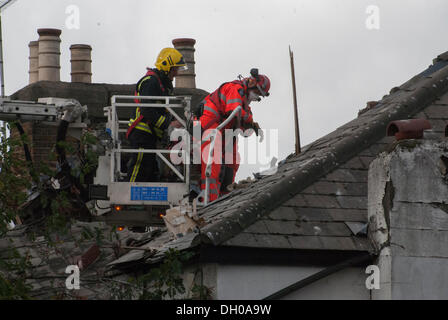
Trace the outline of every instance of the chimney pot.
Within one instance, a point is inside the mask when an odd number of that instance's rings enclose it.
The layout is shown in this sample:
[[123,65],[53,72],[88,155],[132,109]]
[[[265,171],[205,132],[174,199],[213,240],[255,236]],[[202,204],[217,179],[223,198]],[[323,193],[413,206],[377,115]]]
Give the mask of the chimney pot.
[[59,36],[61,35],[61,30],[55,29],[43,28],[45,29],[38,29],[39,38],[38,53],[38,77],[39,81],[60,81],[60,46],[61,40]]
[[29,44],[30,55],[29,56],[29,84],[31,84],[38,81],[39,80],[38,69],[38,49],[39,42],[37,41],[31,41]]
[[60,36],[62,31],[59,29],[45,28],[41,28],[37,30],[39,36],[55,36],[59,37]]
[[70,47],[71,55],[71,81],[74,82],[91,83],[92,74],[91,69],[91,62],[92,64],[91,55],[92,48],[90,45],[82,44],[75,44]]
[[195,45],[196,41],[195,39],[189,38],[178,38],[173,40],[172,41],[172,42],[175,47],[180,46],[188,46],[190,47]]
[[196,76],[195,71],[195,63],[194,54],[195,50],[194,46],[196,42],[196,39],[186,38],[179,38],[172,40],[174,46],[183,56],[186,64],[189,70],[179,72],[178,76],[176,76],[175,87],[180,88],[196,88],[195,77]]

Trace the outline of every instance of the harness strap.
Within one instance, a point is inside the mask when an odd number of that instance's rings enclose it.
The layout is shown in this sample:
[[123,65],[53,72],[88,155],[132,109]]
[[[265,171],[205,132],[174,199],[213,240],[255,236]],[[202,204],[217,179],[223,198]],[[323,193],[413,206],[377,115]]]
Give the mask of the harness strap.
[[[162,92],[164,93],[165,89],[159,76],[152,69],[148,69],[148,70],[145,76],[137,83],[137,87],[135,93],[136,97],[140,95],[139,91],[142,83],[147,80],[152,76],[154,76],[158,81]],[[137,107],[136,112],[136,119],[132,121],[126,133],[126,138],[128,138],[132,130],[142,121],[143,117],[143,115],[141,115],[141,112],[139,107]],[[137,103],[141,103],[140,99],[137,98],[133,100]]]

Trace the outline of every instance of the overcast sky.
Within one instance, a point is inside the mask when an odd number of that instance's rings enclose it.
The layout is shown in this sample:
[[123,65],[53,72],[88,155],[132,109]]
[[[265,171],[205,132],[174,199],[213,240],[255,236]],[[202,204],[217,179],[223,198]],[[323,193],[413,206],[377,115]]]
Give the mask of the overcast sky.
[[[234,80],[239,73],[247,76],[253,66],[271,78],[271,96],[260,103],[253,103],[254,118],[265,129],[279,129],[278,155],[281,160],[294,151],[293,101],[288,46],[294,51],[299,108],[299,116],[302,145],[308,144],[356,117],[359,109],[365,107],[367,101],[381,99],[392,87],[400,85],[427,67],[438,54],[448,51],[448,41],[445,33],[448,28],[448,2],[444,0],[262,0],[228,1],[206,0],[147,0],[17,0],[2,12],[6,96],[10,95],[28,84],[28,42],[38,39],[37,28],[57,28],[62,30],[61,57],[61,81],[70,81],[69,45],[77,43],[89,44],[93,47],[92,58],[93,83],[134,83],[145,73],[145,67],[152,67],[161,48],[172,46],[171,39],[185,37],[196,39],[196,87],[209,91],[215,90],[222,82]],[[79,30],[70,26],[72,12],[66,13],[70,4],[79,9]],[[237,179],[243,178],[258,170],[254,167],[241,167]],[[251,143],[256,144],[255,139],[250,138]]]

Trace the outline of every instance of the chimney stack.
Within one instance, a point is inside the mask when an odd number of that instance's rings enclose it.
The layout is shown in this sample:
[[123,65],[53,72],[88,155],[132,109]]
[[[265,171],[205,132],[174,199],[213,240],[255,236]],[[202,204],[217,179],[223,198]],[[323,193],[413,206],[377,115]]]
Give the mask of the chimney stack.
[[29,84],[31,84],[38,81],[39,80],[38,69],[38,56],[39,46],[38,48],[39,42],[37,41],[31,41],[29,44],[29,49],[30,53],[29,58]]
[[39,81],[60,81],[60,45],[61,41],[60,36],[62,31],[58,29],[38,29],[39,38],[38,53],[38,69]]
[[189,38],[180,38],[172,40],[174,46],[183,56],[189,70],[184,71],[180,71],[178,76],[176,76],[175,87],[178,88],[196,88],[195,77],[196,76],[195,71],[195,66],[194,53],[195,51],[194,46],[197,40]]
[[71,81],[74,82],[91,83],[92,81],[91,62],[92,64],[91,55],[92,47],[89,45],[79,44],[75,44],[70,47],[71,55]]

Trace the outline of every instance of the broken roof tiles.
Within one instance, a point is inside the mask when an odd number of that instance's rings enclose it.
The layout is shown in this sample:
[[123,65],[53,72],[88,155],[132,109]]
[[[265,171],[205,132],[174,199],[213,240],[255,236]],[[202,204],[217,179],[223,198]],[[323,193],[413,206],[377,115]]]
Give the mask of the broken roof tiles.
[[276,174],[262,177],[242,189],[238,189],[199,211],[207,224],[201,228],[201,233],[196,239],[217,246],[225,246],[327,250],[350,250],[371,251],[372,247],[361,231],[367,222],[367,175],[369,163],[394,139],[386,136],[386,127],[393,120],[413,118],[417,113],[420,118],[425,110],[429,110],[429,119],[448,119],[444,109],[431,106],[448,101],[448,64],[442,60],[399,87],[396,87],[373,107],[352,121],[340,127],[333,132],[304,147],[302,154],[295,156],[291,155],[281,163]]
[[162,260],[166,252],[171,248],[182,250],[194,248],[203,244],[215,246],[255,248],[306,250],[367,251],[372,252],[373,248],[362,230],[367,222],[367,189],[368,167],[370,163],[392,140],[386,136],[386,127],[392,121],[416,117],[428,119],[432,125],[434,120],[448,120],[448,114],[443,106],[448,103],[448,62],[446,53],[439,56],[434,65],[411,79],[400,87],[396,87],[373,107],[363,113],[358,117],[318,140],[302,148],[303,152],[298,155],[292,155],[280,163],[277,173],[268,176],[264,176],[241,189],[236,189],[228,195],[199,210],[199,214],[207,223],[200,229],[200,233],[191,233],[179,239],[173,239],[166,230],[141,247],[155,250],[133,250],[108,264],[109,268],[118,268],[135,263],[156,263]]

